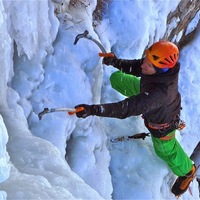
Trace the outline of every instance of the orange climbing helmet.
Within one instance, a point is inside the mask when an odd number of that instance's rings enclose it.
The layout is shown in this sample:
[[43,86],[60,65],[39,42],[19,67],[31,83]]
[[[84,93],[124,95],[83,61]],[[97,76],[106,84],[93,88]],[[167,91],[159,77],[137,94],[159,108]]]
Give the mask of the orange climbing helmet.
[[178,60],[179,52],[178,47],[174,44],[168,41],[160,41],[155,43],[145,51],[146,56],[153,65],[159,68],[173,68],[177,62]]

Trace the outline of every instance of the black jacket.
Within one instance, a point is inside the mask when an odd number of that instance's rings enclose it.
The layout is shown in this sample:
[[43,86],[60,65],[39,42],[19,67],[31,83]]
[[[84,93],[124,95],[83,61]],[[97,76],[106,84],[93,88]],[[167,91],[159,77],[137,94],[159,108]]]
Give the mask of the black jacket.
[[130,74],[141,77],[140,94],[138,95],[127,98],[124,100],[116,103],[112,103],[97,105],[95,105],[95,115],[100,116],[108,117],[121,118],[121,119],[142,114],[144,118],[146,126],[153,135],[155,137],[162,137],[166,135],[170,132],[176,128],[172,125],[166,129],[160,130],[153,129],[149,127],[149,123],[153,124],[162,124],[167,123],[172,124],[175,118],[180,115],[181,103],[181,98],[180,94],[178,90],[178,77],[180,66],[178,62],[174,68],[170,69],[165,73],[150,75],[145,75],[141,73],[141,66],[143,59],[137,60],[121,60],[120,58],[114,67],[118,68],[120,70],[125,73]]

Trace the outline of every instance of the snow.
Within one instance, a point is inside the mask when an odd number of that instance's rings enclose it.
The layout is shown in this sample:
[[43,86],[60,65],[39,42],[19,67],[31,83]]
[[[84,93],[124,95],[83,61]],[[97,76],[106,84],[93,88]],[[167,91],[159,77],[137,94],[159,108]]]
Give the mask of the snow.
[[[170,189],[176,177],[171,172],[163,161],[156,156],[150,139],[129,141],[116,143],[109,143],[110,138],[147,131],[140,116],[127,118],[123,120],[94,117],[79,119],[74,115],[61,112],[46,114],[40,121],[37,115],[46,107],[50,108],[59,107],[73,107],[78,104],[83,103],[89,104],[111,102],[115,102],[124,98],[112,89],[109,82],[109,76],[116,69],[102,65],[98,54],[100,50],[94,43],[86,39],[80,39],[76,45],[73,44],[76,35],[82,33],[87,29],[92,37],[100,41],[108,52],[113,51],[119,58],[140,58],[145,48],[163,36],[166,30],[166,15],[175,9],[179,1],[165,1],[164,5],[161,0],[153,1],[123,1],[112,1],[107,10],[106,18],[94,28],[92,20],[92,14],[97,3],[96,1],[82,1],[80,5],[74,6],[68,1],[55,0],[56,4],[48,0],[36,1],[12,1],[0,0],[0,63],[1,74],[0,85],[0,171],[0,199],[9,199],[103,199],[176,199],[171,193]],[[198,60],[200,36],[198,33],[192,43],[183,49],[180,56],[181,68],[179,85],[182,96],[182,119],[187,122],[187,127],[181,132],[177,132],[177,137],[186,152],[191,155],[199,140],[199,127],[198,118],[200,111],[198,107],[200,95],[199,64]],[[199,199],[198,183],[194,180],[191,185],[192,195],[187,191],[181,199]],[[196,17],[189,29],[193,29],[197,23]],[[200,164],[199,156],[195,156],[195,164]],[[59,13],[56,18],[54,12],[56,7]]]

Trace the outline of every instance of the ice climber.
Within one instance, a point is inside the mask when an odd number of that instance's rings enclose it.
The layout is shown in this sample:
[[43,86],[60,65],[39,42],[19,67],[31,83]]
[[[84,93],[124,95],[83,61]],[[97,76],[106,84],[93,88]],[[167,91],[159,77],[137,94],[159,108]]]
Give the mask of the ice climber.
[[84,107],[83,111],[76,113],[77,117],[81,118],[85,118],[91,115],[106,117],[118,118],[123,119],[132,116],[142,115],[145,125],[150,132],[155,151],[158,156],[165,161],[174,174],[178,176],[171,190],[175,196],[179,196],[187,190],[191,181],[195,178],[196,168],[193,162],[186,154],[175,137],[175,133],[180,124],[181,96],[178,90],[178,76],[180,67],[180,63],[178,62],[179,52],[178,47],[174,44],[168,41],[160,41],[155,43],[145,51],[145,57],[141,59],[128,60],[124,59],[118,59],[115,55],[113,58],[109,57],[104,57],[103,64],[112,66],[119,69],[111,75],[110,80],[112,87],[123,95],[127,97],[123,100],[115,103],[110,103],[95,105],[90,105],[84,104],[78,105],[74,108]]

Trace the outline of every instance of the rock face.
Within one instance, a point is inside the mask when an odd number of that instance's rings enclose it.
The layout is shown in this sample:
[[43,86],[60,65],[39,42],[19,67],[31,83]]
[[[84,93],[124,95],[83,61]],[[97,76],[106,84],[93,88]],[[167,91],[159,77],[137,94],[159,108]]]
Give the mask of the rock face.
[[[196,31],[199,25],[199,17],[200,11],[199,13],[200,7],[200,1],[198,0],[181,0],[175,11],[169,13],[167,20],[167,24],[168,24],[166,32],[163,39],[166,39],[172,41],[177,44],[180,50],[191,41],[195,36]],[[177,23],[176,27],[172,28],[172,31],[170,25],[175,22]],[[188,26],[193,19],[193,27]]]

